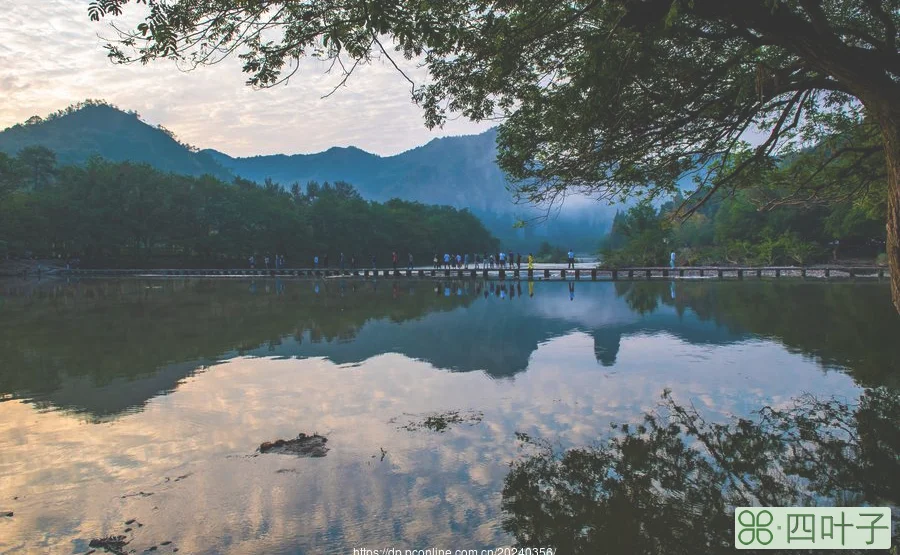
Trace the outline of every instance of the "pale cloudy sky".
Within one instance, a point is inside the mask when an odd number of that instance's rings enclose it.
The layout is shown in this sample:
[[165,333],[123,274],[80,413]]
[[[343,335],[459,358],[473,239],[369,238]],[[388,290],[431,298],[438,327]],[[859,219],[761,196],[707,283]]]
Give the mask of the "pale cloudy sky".
[[[421,110],[410,101],[410,84],[386,62],[359,68],[346,86],[327,99],[321,99],[340,81],[340,75],[325,75],[325,65],[310,60],[286,86],[260,91],[244,86],[245,78],[236,59],[190,72],[181,72],[170,61],[143,66],[122,66],[109,63],[102,38],[115,35],[107,22],[91,22],[87,15],[88,0],[0,0],[0,130],[35,115],[44,115],[86,98],[102,98],[124,109],[135,109],[148,123],[165,125],[183,140],[201,148],[214,148],[232,155],[317,152],[333,146],[353,145],[378,154],[390,155],[424,144],[434,137],[477,133],[491,127],[491,123],[474,124],[461,118],[448,123],[443,129],[428,131],[424,126]],[[404,67],[419,79],[425,75],[410,62]]]

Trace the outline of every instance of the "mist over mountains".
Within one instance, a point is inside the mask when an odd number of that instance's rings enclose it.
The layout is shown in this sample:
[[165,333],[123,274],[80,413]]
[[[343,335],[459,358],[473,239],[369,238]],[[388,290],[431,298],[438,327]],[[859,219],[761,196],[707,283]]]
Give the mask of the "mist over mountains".
[[615,208],[588,202],[565,206],[545,221],[530,224],[524,229],[514,229],[514,223],[520,219],[529,220],[543,213],[533,207],[515,204],[505,176],[496,163],[496,128],[480,134],[435,139],[424,145],[396,155],[382,157],[354,147],[334,147],[320,153],[234,157],[212,149],[201,150],[181,142],[164,127],[148,125],[134,112],[127,112],[104,103],[88,101],[42,118],[34,117],[24,124],[18,124],[0,132],[0,151],[14,155],[27,146],[41,145],[53,150],[61,164],[83,164],[94,155],[116,162],[127,161],[146,163],[163,171],[191,175],[208,174],[227,181],[239,177],[262,183],[268,178],[286,188],[296,182],[304,186],[308,181],[331,182],[342,180],[353,184],[365,199],[381,201],[397,198],[431,204],[444,204],[469,209],[483,220],[486,226],[510,248],[533,249],[543,240],[584,251],[593,251],[599,238],[607,231],[615,212]]

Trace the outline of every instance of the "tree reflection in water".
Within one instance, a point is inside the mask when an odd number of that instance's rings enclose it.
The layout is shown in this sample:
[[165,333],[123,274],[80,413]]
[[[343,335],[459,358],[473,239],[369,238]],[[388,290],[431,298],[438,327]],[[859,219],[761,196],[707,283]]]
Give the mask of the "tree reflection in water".
[[866,390],[854,405],[836,399],[820,400],[809,396],[797,398],[788,409],[762,408],[753,419],[739,419],[723,424],[707,422],[694,408],[681,405],[666,390],[661,405],[637,425],[614,426],[611,436],[597,445],[558,451],[548,441],[519,434],[520,441],[534,453],[514,463],[503,488],[504,527],[522,547],[551,546],[565,554],[690,554],[734,552],[734,507],[754,505],[771,506],[892,506],[894,510],[894,551],[898,543],[897,505],[900,498],[900,391],[882,387]]

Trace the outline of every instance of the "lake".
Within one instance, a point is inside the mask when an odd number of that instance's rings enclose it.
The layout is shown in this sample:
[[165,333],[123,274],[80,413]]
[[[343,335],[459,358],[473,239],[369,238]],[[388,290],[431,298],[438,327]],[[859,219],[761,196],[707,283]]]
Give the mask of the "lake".
[[[86,553],[92,540],[121,535],[125,551],[168,553],[353,553],[353,549],[485,549],[505,546],[554,547],[561,553],[732,552],[731,508],[742,503],[893,505],[900,501],[900,329],[886,283],[814,283],[797,281],[689,282],[520,282],[369,280],[160,280],[0,281],[0,553]],[[261,452],[261,445],[302,435],[328,439],[309,453]],[[701,535],[676,533],[682,525]]]

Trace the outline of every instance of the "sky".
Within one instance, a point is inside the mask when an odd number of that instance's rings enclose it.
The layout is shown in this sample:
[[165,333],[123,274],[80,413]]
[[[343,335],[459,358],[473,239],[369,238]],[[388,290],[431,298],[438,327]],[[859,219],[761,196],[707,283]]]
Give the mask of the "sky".
[[[319,152],[334,146],[355,146],[380,155],[391,155],[419,146],[436,137],[479,133],[493,126],[493,122],[472,123],[460,117],[447,123],[443,129],[427,130],[420,110],[410,99],[410,85],[386,60],[358,68],[345,87],[326,99],[320,98],[340,83],[340,74],[325,74],[326,65],[309,59],[288,83],[274,89],[256,90],[246,86],[237,58],[189,72],[180,71],[173,62],[161,61],[145,65],[114,65],[106,58],[105,39],[115,36],[108,20],[90,22],[87,13],[88,0],[45,0],[18,2],[3,0],[0,21],[0,129],[19,123],[34,115],[42,116],[88,98],[105,100],[125,110],[136,110],[147,123],[164,125],[185,142],[201,148],[213,148],[234,156],[283,153],[289,154]],[[398,56],[402,68],[419,84],[425,72]]]

